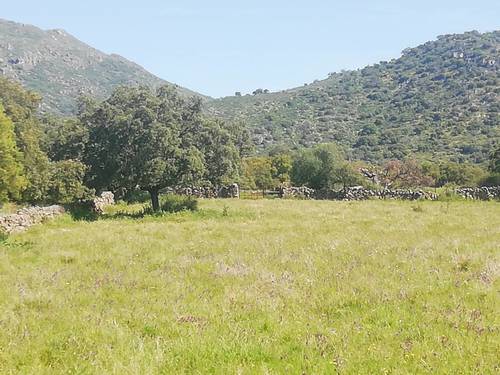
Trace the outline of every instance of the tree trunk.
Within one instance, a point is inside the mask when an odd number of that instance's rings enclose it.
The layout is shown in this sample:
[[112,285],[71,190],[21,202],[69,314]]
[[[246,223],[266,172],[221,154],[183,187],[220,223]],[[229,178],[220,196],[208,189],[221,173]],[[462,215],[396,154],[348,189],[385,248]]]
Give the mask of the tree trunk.
[[149,192],[150,194],[152,207],[154,212],[158,212],[160,210],[159,199],[159,194],[158,190],[150,190]]

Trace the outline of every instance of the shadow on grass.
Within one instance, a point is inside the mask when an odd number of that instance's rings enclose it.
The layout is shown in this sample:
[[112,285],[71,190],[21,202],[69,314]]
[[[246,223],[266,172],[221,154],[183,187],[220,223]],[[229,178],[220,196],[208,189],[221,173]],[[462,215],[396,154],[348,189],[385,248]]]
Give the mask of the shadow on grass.
[[117,212],[109,213],[105,213],[99,216],[100,219],[106,220],[127,219],[141,219],[148,216],[163,216],[160,214],[148,214],[142,211],[134,212],[119,211]]
[[170,211],[165,211],[153,212],[149,205],[137,206],[132,208],[124,206],[120,207],[115,206],[109,207],[105,213],[99,214],[95,213],[88,205],[82,204],[73,204],[65,207],[67,211],[74,221],[84,221],[91,222],[99,220],[115,220],[126,219],[130,220],[151,219],[164,219],[168,218],[176,222],[181,222],[193,220],[220,219],[232,220],[237,218],[254,219],[256,213],[250,212],[233,211],[226,205],[220,209],[199,209],[196,207],[193,209],[187,209],[183,207],[169,207]]
[[69,213],[73,220],[78,221],[95,221],[99,219],[99,215],[91,209],[89,205],[84,203],[73,203],[75,204],[66,205],[65,208],[66,212]]

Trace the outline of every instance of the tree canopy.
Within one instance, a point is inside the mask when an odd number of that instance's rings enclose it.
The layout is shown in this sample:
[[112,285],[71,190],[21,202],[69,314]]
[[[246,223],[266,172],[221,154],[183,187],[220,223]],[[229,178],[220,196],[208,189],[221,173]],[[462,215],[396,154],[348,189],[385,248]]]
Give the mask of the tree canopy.
[[187,100],[182,98],[173,90],[167,87],[162,87],[155,91],[145,87],[127,88],[123,87],[116,90],[110,98],[100,103],[86,102],[80,114],[80,121],[87,127],[89,137],[84,160],[89,167],[88,181],[91,186],[99,190],[104,188],[123,193],[128,190],[139,189],[149,192],[154,211],[159,208],[158,195],[163,188],[189,184],[207,180],[215,184],[219,184],[238,173],[239,152],[234,143],[235,139],[222,122],[206,120],[202,115],[200,100],[194,98]]
[[0,103],[0,202],[4,202],[11,198],[18,198],[23,188],[25,187],[26,181],[23,175],[23,169],[20,160],[22,155],[17,148],[15,138],[14,127],[11,120],[5,115],[3,106]]
[[341,170],[344,165],[345,161],[343,154],[337,146],[333,144],[321,144],[313,148],[302,150],[294,160],[292,168],[292,182],[298,186],[304,185],[316,189],[332,188],[337,184],[342,182],[341,173],[345,172]]

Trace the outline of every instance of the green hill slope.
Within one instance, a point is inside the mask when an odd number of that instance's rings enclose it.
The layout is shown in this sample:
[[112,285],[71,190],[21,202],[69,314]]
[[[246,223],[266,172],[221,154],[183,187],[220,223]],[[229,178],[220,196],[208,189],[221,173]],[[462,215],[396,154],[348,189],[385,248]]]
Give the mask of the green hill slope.
[[[100,98],[107,97],[116,86],[141,84],[155,87],[169,83],[151,74],[138,65],[118,55],[108,55],[93,48],[83,43],[62,30],[53,30],[45,31],[33,26],[7,21],[0,19],[0,74],[19,81],[26,87],[40,93],[44,99],[42,109],[47,112],[53,112],[63,114],[69,114],[75,110],[75,99],[81,94],[87,94]],[[182,92],[189,95],[200,95],[183,88],[178,88]]]
[[405,50],[400,58],[354,71],[331,74],[328,78],[300,88],[274,93],[222,98],[209,103],[209,112],[225,118],[238,119],[246,123],[252,130],[256,144],[263,150],[282,144],[293,147],[308,146],[320,142],[338,142],[351,151],[352,156],[373,161],[390,158],[401,158],[416,155],[426,158],[437,158],[480,163],[485,161],[492,144],[500,139],[499,119],[500,109],[500,30],[489,33],[470,32],[457,35],[446,35],[418,47]]

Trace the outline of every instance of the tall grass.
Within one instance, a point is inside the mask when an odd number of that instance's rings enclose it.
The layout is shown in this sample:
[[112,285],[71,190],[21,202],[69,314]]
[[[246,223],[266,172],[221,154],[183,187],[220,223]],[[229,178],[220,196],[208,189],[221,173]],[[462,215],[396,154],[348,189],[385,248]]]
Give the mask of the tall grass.
[[[90,222],[73,220],[69,215],[8,238],[0,247],[0,373],[30,374],[79,373],[112,374],[330,374],[335,373],[364,374],[398,373],[491,374],[498,372],[500,301],[498,297],[500,268],[500,204],[493,202],[424,202],[418,203],[386,201],[344,202],[270,200],[201,200],[199,211],[135,219],[117,217]],[[130,213],[140,211],[141,205],[128,207]]]

